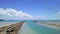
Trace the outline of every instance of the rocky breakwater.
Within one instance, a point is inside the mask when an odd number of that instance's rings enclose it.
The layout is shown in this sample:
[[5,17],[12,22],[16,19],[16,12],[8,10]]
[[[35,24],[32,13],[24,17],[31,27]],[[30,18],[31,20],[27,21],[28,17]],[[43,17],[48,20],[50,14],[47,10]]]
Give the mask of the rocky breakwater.
[[0,27],[0,34],[18,34],[18,32],[22,26],[24,22],[23,20],[23,22],[14,24],[12,24],[8,26],[6,26]]

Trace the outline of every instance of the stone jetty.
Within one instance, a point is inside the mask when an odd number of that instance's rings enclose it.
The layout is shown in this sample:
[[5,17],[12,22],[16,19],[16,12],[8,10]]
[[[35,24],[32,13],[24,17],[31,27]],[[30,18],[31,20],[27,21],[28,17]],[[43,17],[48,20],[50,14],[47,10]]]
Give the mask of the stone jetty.
[[18,34],[18,32],[22,26],[24,22],[24,21],[20,23],[18,23],[12,24],[8,26],[6,26],[0,27],[0,34]]

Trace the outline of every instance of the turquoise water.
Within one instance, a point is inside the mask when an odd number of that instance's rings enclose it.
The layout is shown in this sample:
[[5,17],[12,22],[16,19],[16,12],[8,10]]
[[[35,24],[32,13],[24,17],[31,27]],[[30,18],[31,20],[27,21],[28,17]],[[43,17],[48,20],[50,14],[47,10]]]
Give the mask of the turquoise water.
[[20,32],[18,33],[23,34],[60,34],[60,30],[55,29],[46,27],[41,25],[36,24],[32,22],[28,22],[30,23],[25,23],[23,27],[22,27]]
[[[60,30],[52,28],[46,27],[42,25],[39,25],[31,21],[26,21],[23,25],[21,29],[19,30],[18,34],[60,34]],[[46,21],[44,22],[51,23],[55,23],[53,22],[58,23],[60,22],[60,21]],[[12,24],[12,22],[8,22],[8,23],[5,24]],[[0,23],[0,25],[4,25],[5,23]],[[40,21],[43,22],[45,21]]]

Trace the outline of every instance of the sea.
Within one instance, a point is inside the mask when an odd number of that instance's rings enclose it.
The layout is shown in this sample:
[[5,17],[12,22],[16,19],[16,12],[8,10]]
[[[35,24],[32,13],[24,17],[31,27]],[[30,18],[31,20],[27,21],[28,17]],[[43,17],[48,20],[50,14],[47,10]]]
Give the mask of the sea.
[[[42,22],[45,23],[51,23],[60,24],[60,20],[35,20],[36,22],[33,22],[33,20],[25,20],[25,22],[19,31],[18,34],[60,34],[60,28],[58,27],[49,26],[47,25],[37,24],[37,22],[41,22],[42,24]],[[0,21],[0,27],[11,24],[18,22],[16,23],[23,21],[21,20],[17,20],[19,21],[14,20],[16,21]]]

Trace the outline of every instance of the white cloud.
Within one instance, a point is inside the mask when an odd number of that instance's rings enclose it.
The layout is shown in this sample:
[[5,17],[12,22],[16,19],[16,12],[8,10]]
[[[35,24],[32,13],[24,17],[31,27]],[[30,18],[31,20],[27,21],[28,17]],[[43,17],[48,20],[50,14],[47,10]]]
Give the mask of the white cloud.
[[58,11],[58,14],[60,14],[60,11]]
[[54,14],[52,14],[52,16],[48,19],[51,20],[60,20],[60,11],[58,11]]
[[8,8],[6,9],[0,8],[0,15],[4,15],[0,17],[7,19],[5,18],[8,17],[8,19],[32,19],[34,17],[22,11],[18,11],[14,9]]
[[0,19],[9,19],[7,20],[11,19],[14,20],[12,19],[17,20],[23,20],[34,19],[44,19],[44,17],[39,17],[41,16],[35,17],[34,17],[31,15],[22,11],[19,11],[11,8],[3,9],[5,8],[0,8]]
[[47,18],[41,16],[38,16],[34,18],[36,19],[39,20],[37,19],[43,20],[47,20]]

